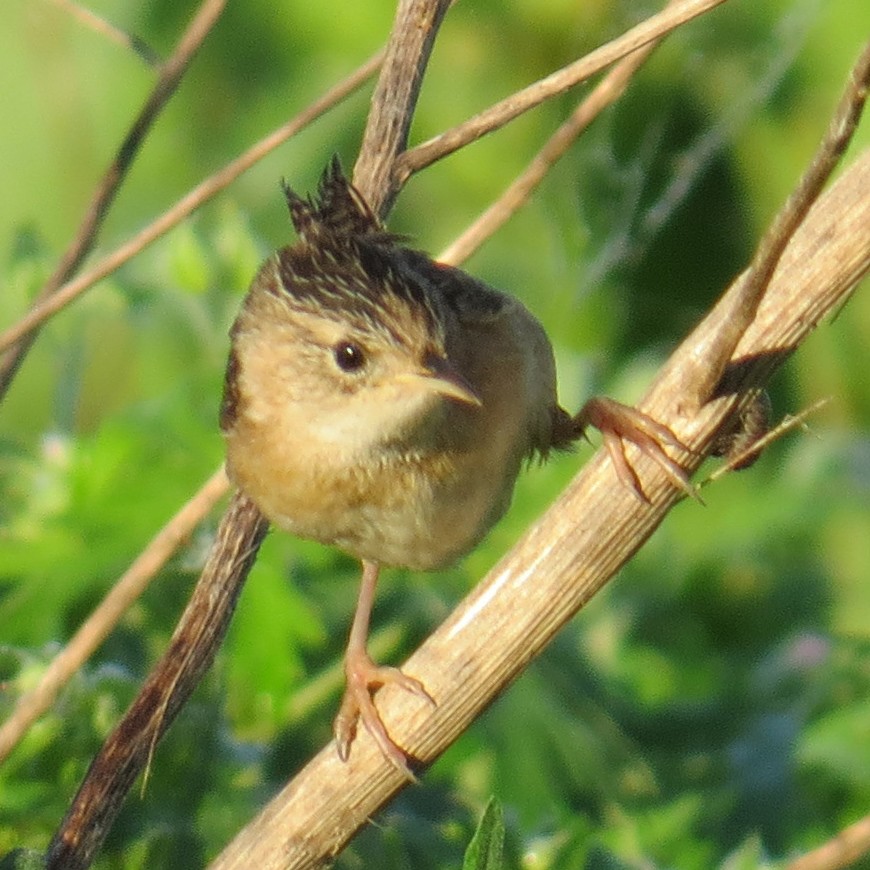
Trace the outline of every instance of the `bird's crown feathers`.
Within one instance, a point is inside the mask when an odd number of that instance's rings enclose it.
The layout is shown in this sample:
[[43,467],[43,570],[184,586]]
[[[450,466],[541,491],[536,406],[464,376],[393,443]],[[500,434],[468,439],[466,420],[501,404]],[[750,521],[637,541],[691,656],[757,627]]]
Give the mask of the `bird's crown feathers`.
[[388,242],[397,239],[386,231],[363,197],[344,174],[338,155],[334,155],[321,177],[316,195],[301,197],[290,188],[286,181],[282,183],[293,225],[302,240],[315,245],[326,233],[336,240],[366,237],[370,239]]

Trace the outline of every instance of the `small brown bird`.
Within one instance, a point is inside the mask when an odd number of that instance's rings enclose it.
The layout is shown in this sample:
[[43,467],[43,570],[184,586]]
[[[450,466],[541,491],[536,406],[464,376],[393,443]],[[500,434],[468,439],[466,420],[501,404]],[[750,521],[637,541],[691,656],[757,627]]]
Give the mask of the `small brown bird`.
[[269,257],[255,278],[234,325],[221,413],[229,476],[275,525],[300,537],[333,545],[363,561],[361,589],[345,657],[347,688],[334,727],[339,756],[347,759],[359,717],[389,760],[408,774],[405,756],[388,735],[371,699],[372,690],[390,681],[429,699],[421,683],[397,669],[375,665],[365,648],[380,565],[426,570],[446,567],[471,550],[507,510],[522,462],[571,445],[590,424],[602,430],[625,483],[641,494],[622,454],[620,438],[634,441],[666,467],[677,485],[692,491],[681,469],[665,454],[661,443],[682,446],[669,430],[639,412],[606,399],[593,399],[573,418],[557,403],[553,348],[540,324],[519,301],[403,245],[385,230],[334,159],[322,177],[316,198],[303,199],[284,186],[298,241]]

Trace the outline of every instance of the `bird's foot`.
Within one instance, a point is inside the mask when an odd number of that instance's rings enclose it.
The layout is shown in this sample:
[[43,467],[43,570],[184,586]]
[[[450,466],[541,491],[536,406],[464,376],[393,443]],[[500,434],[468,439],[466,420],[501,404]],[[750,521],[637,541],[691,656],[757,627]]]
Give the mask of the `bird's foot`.
[[406,754],[390,737],[372,700],[372,691],[388,683],[393,683],[433,704],[435,703],[420,681],[403,673],[399,668],[377,665],[364,651],[347,655],[345,661],[347,687],[334,723],[334,732],[338,754],[344,762],[348,759],[351,745],[356,735],[357,725],[360,720],[373,738],[387,760],[410,780],[417,779],[408,766]]
[[639,410],[605,397],[592,397],[574,418],[575,423],[582,429],[590,425],[601,432],[607,449],[620,480],[641,502],[649,503],[636,474],[626,458],[624,448],[625,441],[635,444],[641,451],[661,467],[673,483],[687,495],[701,502],[698,492],[689,480],[685,472],[665,451],[664,446],[668,446],[692,452],[670,429]]

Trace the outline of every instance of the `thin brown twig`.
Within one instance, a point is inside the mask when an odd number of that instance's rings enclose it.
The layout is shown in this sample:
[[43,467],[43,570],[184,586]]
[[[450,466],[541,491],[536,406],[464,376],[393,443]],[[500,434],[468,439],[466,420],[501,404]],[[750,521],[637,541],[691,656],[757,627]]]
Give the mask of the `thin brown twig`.
[[864,108],[870,83],[870,41],[867,42],[851,72],[849,86],[842,96],[820,146],[810,165],[765,233],[756,251],[741,293],[734,301],[735,308],[726,325],[716,337],[716,347],[711,349],[715,363],[707,367],[706,377],[696,380],[694,397],[686,395],[699,408],[719,389],[733,388],[733,384],[721,384],[723,375],[737,345],[754,318],[771,278],[791,236],[804,219],[842,157],[856,129]]
[[502,100],[465,122],[405,152],[397,161],[391,185],[399,189],[411,175],[464,146],[499,128],[550,98],[560,95],[610,65],[654,40],[659,39],[683,24],[721,4],[724,0],[680,0],[652,16],[617,38],[586,55],[582,58]]
[[626,57],[613,68],[578,105],[572,114],[554,133],[523,171],[506,189],[472,224],[439,255],[439,260],[454,265],[464,262],[514,214],[529,198],[555,163],[565,154],[572,144],[600,113],[618,99],[626,88],[635,72],[643,65],[661,40],[656,40]]
[[60,690],[99,646],[129,607],[142,593],[159,570],[230,488],[222,465],[152,539],[64,647],[45,668],[36,686],[18,698],[10,716],[0,726],[0,764],[7,757],[30,727],[52,704]]
[[51,0],[59,7],[85,26],[120,46],[130,50],[149,66],[158,67],[161,62],[160,56],[141,38],[118,27],[89,9],[71,0]]
[[[391,38],[373,98],[357,162],[354,168],[354,183],[376,213],[386,216],[401,186],[392,183],[397,158],[406,147],[413,112],[435,39],[452,0],[413,0],[399,3],[392,33],[404,35],[402,39]],[[396,105],[411,109],[406,112],[396,112]]]
[[830,398],[826,397],[816,401],[796,414],[784,417],[782,421],[738,453],[728,456],[726,461],[713,470],[710,474],[695,486],[700,489],[711,484],[735,470],[744,467],[744,463],[765,451],[770,445],[798,427],[804,426],[805,421],[831,402]]
[[35,306],[15,324],[0,335],[0,353],[37,329],[50,317],[68,305],[89,288],[113,272],[182,221],[209,199],[232,183],[240,175],[288,139],[299,132],[357,89],[376,72],[381,62],[383,52],[378,52],[359,67],[286,123],[265,137],[220,170],[194,188],[146,227],[81,275],[60,287],[53,295]]
[[[77,272],[82,263],[95,244],[101,227],[128,171],[152,125],[176,89],[197,51],[222,12],[227,0],[203,0],[173,53],[163,66],[155,84],[120,146],[115,157],[100,181],[74,239],[62,257],[57,267],[37,296],[37,305],[53,297],[61,285]],[[6,351],[0,362],[0,401],[6,393],[27,352],[36,338],[38,328],[34,326],[16,339],[15,346],[1,345],[0,352]]]

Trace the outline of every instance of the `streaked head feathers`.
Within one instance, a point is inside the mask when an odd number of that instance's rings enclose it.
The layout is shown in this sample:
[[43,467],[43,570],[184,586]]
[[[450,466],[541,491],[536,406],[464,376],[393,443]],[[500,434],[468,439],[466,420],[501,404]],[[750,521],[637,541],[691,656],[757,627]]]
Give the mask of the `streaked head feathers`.
[[391,333],[393,338],[402,336],[411,322],[428,332],[437,345],[443,342],[443,314],[437,307],[437,295],[424,285],[426,277],[401,267],[399,237],[387,232],[361,195],[345,177],[338,159],[334,157],[320,180],[316,195],[303,198],[284,183],[284,190],[293,224],[299,236],[298,242],[277,252],[277,262],[281,286],[273,290],[288,295],[290,303],[311,312],[347,318],[361,327]]

